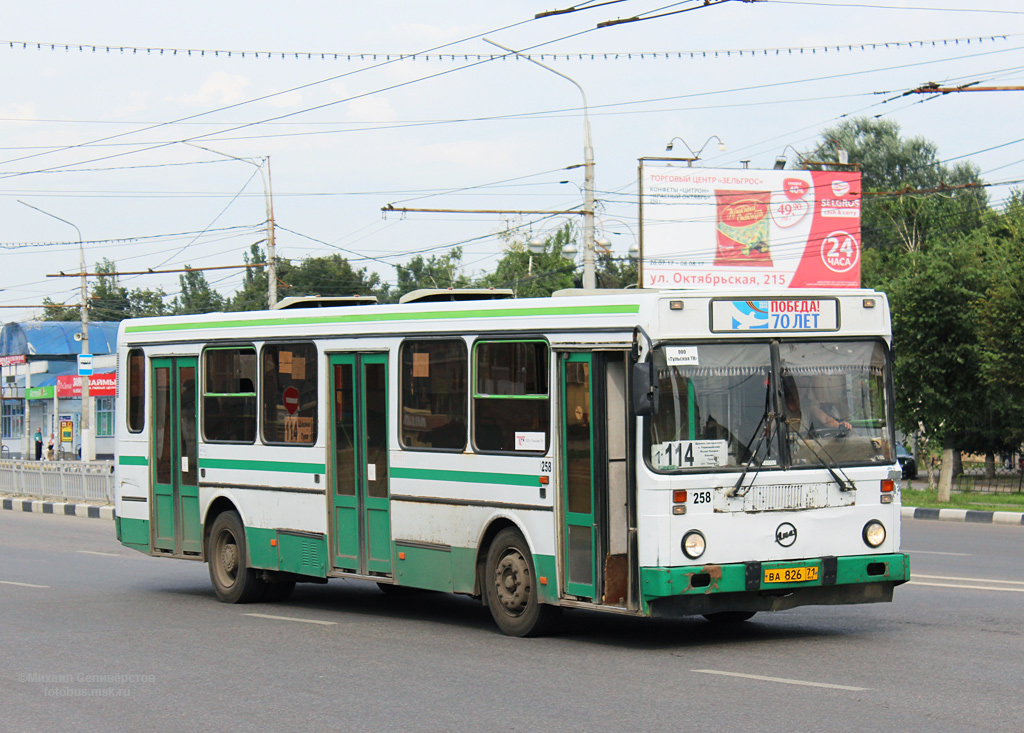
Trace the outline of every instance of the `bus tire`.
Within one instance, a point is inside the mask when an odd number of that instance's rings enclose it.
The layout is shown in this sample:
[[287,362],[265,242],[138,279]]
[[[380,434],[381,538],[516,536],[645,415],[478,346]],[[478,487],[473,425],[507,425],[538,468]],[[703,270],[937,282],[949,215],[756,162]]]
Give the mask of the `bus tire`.
[[741,623],[746,621],[753,617],[756,613],[755,611],[732,611],[728,612],[723,612],[704,614],[704,618],[708,621],[715,624],[732,624]]
[[519,532],[511,527],[499,532],[489,547],[485,567],[484,589],[488,607],[496,624],[503,633],[511,636],[524,637],[541,635],[550,629],[558,614],[559,608],[539,603],[535,568],[527,543]]
[[226,603],[248,603],[259,601],[266,593],[267,583],[259,577],[258,571],[248,567],[244,526],[240,517],[235,511],[224,511],[215,518],[209,537],[207,554],[211,581],[219,601]]

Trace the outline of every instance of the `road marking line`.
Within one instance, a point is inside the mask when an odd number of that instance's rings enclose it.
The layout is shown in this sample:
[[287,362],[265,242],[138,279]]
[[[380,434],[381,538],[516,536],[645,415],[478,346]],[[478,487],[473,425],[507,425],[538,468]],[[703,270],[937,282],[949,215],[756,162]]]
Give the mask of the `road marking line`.
[[96,555],[100,556],[121,557],[125,556],[118,553],[110,553],[106,552],[94,551],[78,550],[77,553],[84,554]]
[[931,580],[947,580],[962,581],[977,582],[994,583],[1016,585],[1020,585],[1024,586],[1024,581],[1011,581],[981,578],[946,576],[927,575],[914,573],[912,578],[925,578]]
[[954,584],[934,583],[911,580],[908,584],[913,585],[928,586],[950,588],[957,588],[977,590],[983,590],[1009,592],[1020,592],[1024,593],[1024,588],[1010,588],[983,586],[960,584]]
[[933,551],[911,550],[906,550],[906,552],[917,554],[926,554],[943,555],[952,556],[967,557],[972,555],[969,553],[963,553],[947,552]]
[[47,585],[41,585],[9,581],[0,581],[0,584],[10,585],[22,587],[33,588],[46,589],[51,587]]
[[857,687],[806,681],[748,674],[705,669],[696,669],[691,672],[726,676],[773,682],[786,684],[852,691],[867,691],[872,688]]
[[276,620],[289,621],[314,624],[323,625],[337,625],[337,622],[334,622],[283,616],[254,613],[247,613],[243,615],[252,617]]

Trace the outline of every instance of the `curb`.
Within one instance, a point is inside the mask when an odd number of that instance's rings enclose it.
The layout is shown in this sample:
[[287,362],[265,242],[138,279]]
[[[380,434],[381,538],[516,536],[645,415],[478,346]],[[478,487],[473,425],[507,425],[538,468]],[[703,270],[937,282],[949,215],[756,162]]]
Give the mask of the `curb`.
[[903,507],[901,513],[901,519],[917,519],[947,521],[955,521],[973,523],[1015,525],[1024,525],[1024,513],[1018,512],[994,511],[983,511],[975,510]]
[[1,503],[4,510],[8,510],[89,518],[95,518],[112,520],[114,516],[114,507],[110,505],[83,504],[26,499],[3,498]]

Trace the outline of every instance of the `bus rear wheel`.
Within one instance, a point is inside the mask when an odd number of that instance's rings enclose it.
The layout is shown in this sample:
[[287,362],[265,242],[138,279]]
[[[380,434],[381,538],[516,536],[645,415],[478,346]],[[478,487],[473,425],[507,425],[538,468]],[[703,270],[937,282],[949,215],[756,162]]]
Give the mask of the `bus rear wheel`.
[[549,630],[557,617],[559,608],[539,603],[535,569],[528,546],[520,533],[513,528],[507,528],[498,533],[488,550],[485,568],[484,587],[488,607],[495,622],[501,631],[508,635],[520,637],[537,636]]
[[259,577],[258,571],[248,567],[244,526],[240,517],[235,511],[227,511],[218,515],[214,522],[209,536],[207,554],[211,581],[219,601],[226,603],[249,603],[258,601],[266,594],[267,583]]

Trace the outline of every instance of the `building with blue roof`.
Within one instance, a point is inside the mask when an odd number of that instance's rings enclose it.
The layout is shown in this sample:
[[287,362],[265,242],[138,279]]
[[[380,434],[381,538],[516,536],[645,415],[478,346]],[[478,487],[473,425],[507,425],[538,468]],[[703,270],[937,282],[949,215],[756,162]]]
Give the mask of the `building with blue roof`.
[[[82,352],[81,322],[25,321],[4,324],[0,330],[0,386],[2,393],[2,414],[0,418],[0,457],[35,457],[35,437],[37,429],[43,437],[44,456],[51,434],[54,440],[55,457],[76,458],[81,448],[80,429],[82,398],[73,394],[73,383],[79,374],[78,357]],[[90,322],[88,335],[94,375],[116,372],[116,345],[119,322]],[[91,389],[92,404],[91,421],[96,437],[97,459],[112,459],[114,452],[113,417],[115,396],[107,389],[97,394]]]

